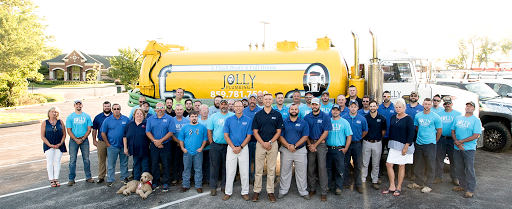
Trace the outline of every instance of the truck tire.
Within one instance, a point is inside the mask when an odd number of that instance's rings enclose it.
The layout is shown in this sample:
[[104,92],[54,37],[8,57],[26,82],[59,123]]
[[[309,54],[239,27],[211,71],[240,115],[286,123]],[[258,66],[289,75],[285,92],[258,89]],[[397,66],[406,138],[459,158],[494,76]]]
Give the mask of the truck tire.
[[498,151],[502,151],[508,148],[509,148],[512,143],[512,137],[510,132],[506,126],[501,123],[497,122],[490,122],[492,123],[488,123],[484,124],[483,142],[483,146],[485,150],[496,152]]

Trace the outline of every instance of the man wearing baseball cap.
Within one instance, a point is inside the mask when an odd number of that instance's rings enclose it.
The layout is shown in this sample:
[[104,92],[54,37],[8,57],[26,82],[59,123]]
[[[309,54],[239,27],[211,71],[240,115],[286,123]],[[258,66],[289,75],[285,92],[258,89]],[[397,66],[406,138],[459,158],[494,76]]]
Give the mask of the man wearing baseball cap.
[[471,101],[466,103],[465,115],[457,116],[451,127],[455,148],[454,155],[454,160],[456,175],[459,180],[460,186],[454,187],[452,191],[466,191],[463,197],[468,198],[473,198],[476,183],[474,167],[475,152],[478,139],[482,132],[482,127],[480,119],[473,114],[476,108],[474,102]]
[[[451,128],[453,124],[455,118],[462,114],[452,108],[453,106],[451,97],[447,96],[442,99],[443,101],[444,110],[437,113],[441,118],[442,123],[443,127],[442,135],[437,143],[437,151],[436,160],[434,184],[440,183],[443,181],[444,167],[444,160],[447,154],[450,162],[454,162],[453,156],[454,150],[454,143],[453,139],[451,135]],[[455,167],[454,163],[450,163],[450,175],[452,182],[455,186],[459,186],[459,181],[455,174]]]
[[96,182],[91,178],[90,164],[89,157],[89,145],[88,136],[91,132],[92,126],[93,126],[91,118],[87,113],[82,112],[83,105],[81,100],[75,100],[74,105],[75,111],[69,115],[66,119],[66,125],[67,133],[70,137],[69,146],[69,153],[70,157],[69,166],[69,179],[68,186],[72,186],[75,184],[76,170],[76,162],[78,150],[81,149],[84,166],[84,170],[86,178],[86,182],[92,183]]
[[303,119],[309,124],[309,140],[307,141],[308,151],[308,182],[309,196],[311,197],[316,194],[316,182],[317,172],[319,177],[321,193],[321,201],[327,201],[327,195],[328,183],[326,161],[327,147],[325,142],[328,138],[328,134],[332,129],[331,121],[328,114],[320,110],[320,100],[316,97],[309,101],[311,102],[311,108],[312,112],[306,115]]
[[[255,173],[253,169],[251,172],[251,167],[255,168],[255,155],[256,145],[257,141],[253,134],[250,141],[248,145],[249,151],[249,179],[250,183],[253,183],[255,178]],[[248,102],[249,100],[249,106],[244,108],[243,113],[243,115],[248,117],[252,120],[254,119],[254,115],[259,111],[263,109],[257,106],[257,95],[255,94],[250,94],[249,97]]]
[[322,99],[322,103],[320,108],[321,110],[322,111],[329,114],[330,113],[333,106],[333,104],[328,102],[330,101],[329,100],[330,96],[328,91],[324,91],[322,94],[321,99]]
[[406,105],[405,113],[412,117],[412,118],[414,122],[415,116],[416,114],[423,111],[423,106],[419,104],[418,99],[419,101],[419,95],[417,91],[413,91],[410,93],[409,100],[409,104]]

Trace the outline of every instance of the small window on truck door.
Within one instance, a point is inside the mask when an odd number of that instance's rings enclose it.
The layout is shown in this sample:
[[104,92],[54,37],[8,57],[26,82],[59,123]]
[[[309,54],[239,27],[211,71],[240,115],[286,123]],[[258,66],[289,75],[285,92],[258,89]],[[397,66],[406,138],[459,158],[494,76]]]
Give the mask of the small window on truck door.
[[387,83],[397,83],[412,82],[413,80],[411,67],[409,63],[383,63],[382,68],[384,72],[384,82]]

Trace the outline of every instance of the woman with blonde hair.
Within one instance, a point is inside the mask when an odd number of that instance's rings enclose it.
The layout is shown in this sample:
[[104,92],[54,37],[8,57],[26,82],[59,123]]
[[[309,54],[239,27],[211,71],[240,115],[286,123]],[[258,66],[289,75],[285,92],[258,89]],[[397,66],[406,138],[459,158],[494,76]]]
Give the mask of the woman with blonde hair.
[[[406,107],[404,99],[400,98],[394,105],[396,114],[390,118],[389,139],[388,145],[389,149],[386,165],[388,175],[390,183],[389,189],[382,192],[383,194],[391,193],[395,196],[399,196],[402,188],[402,184],[405,174],[405,164],[413,164],[413,159],[414,147],[413,142],[415,130],[413,119],[408,115],[405,112]],[[395,173],[393,167],[395,165],[399,165],[398,179],[398,183],[395,187]]]
[[48,119],[43,122],[41,126],[41,137],[43,141],[43,150],[46,155],[47,159],[47,170],[49,179],[52,187],[57,187],[61,185],[58,180],[61,164],[61,158],[63,153],[67,152],[65,144],[66,132],[65,123],[59,119],[60,112],[59,108],[54,106],[49,108],[47,113]]

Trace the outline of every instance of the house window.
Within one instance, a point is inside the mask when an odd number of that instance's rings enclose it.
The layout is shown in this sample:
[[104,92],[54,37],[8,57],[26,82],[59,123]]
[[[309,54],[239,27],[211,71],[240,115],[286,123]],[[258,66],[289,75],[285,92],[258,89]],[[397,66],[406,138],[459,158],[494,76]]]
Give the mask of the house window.
[[80,67],[76,66],[72,66],[72,79],[75,81],[79,81],[80,79]]

